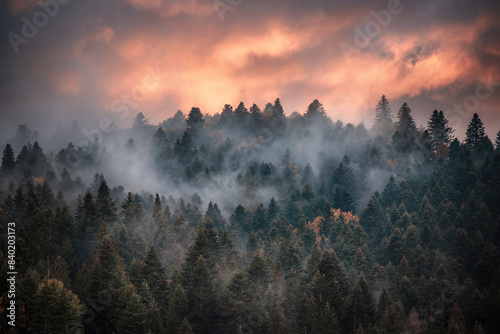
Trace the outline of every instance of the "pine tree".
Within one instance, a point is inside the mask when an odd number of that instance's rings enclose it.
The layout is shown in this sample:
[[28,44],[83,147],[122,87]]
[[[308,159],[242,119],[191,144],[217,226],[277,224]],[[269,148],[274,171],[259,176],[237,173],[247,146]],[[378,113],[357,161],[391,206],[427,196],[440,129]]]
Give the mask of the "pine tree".
[[113,316],[113,321],[116,322],[116,333],[132,334],[139,333],[150,333],[149,325],[151,319],[148,319],[148,311],[143,303],[142,304],[141,298],[132,284],[127,283],[124,288],[122,293],[116,298],[116,306],[118,307],[110,312]]
[[252,124],[253,127],[256,132],[260,130],[263,124],[263,114],[259,107],[255,104],[253,104],[249,111],[250,111],[250,116]]
[[280,132],[286,125],[286,118],[285,113],[283,107],[279,98],[277,98],[272,108],[272,112],[270,120],[270,126],[271,130]]
[[76,217],[77,225],[77,238],[75,250],[79,258],[80,264],[84,262],[90,255],[91,250],[96,242],[97,233],[101,225],[101,216],[93,195],[88,190],[83,199],[82,204],[77,209]]
[[361,274],[356,283],[351,293],[346,301],[344,313],[346,316],[347,327],[349,332],[353,332],[361,326],[364,328],[368,328],[374,321],[374,301],[363,274]]
[[2,163],[0,168],[0,172],[5,173],[3,174],[9,175],[13,173],[16,164],[15,161],[14,152],[11,145],[10,144],[6,144],[2,157]]
[[185,292],[183,288],[180,284],[177,284],[174,289],[170,300],[168,312],[167,323],[167,333],[175,333],[175,331],[181,324],[183,319],[187,316],[188,310],[188,303],[187,298]]
[[240,103],[236,109],[235,110],[234,114],[237,122],[244,122],[248,116],[249,114],[248,110],[245,106],[243,102],[240,102]]
[[139,112],[134,119],[133,122],[132,128],[135,130],[144,130],[149,123],[149,121],[147,120],[142,112]]
[[436,149],[437,145],[441,143],[444,144],[449,144],[452,140],[451,136],[453,129],[447,125],[449,121],[445,117],[442,111],[434,110],[428,122],[428,130],[432,140],[432,144],[434,149]]
[[301,183],[302,185],[309,184],[313,185],[314,183],[314,173],[311,166],[309,162],[306,165],[302,174]]
[[259,252],[254,252],[252,259],[248,266],[247,271],[251,284],[254,288],[260,286],[265,286],[268,282],[270,278],[270,269],[268,264],[266,260]]
[[44,176],[49,169],[51,168],[45,155],[37,140],[33,145],[30,153],[30,157],[28,161],[28,169],[36,176]]
[[495,148],[496,152],[500,152],[500,129],[497,133],[497,135],[495,139]]
[[378,133],[382,135],[390,135],[393,122],[392,119],[392,111],[387,100],[385,95],[382,95],[381,99],[377,105],[375,111],[375,117],[374,130]]
[[389,179],[387,184],[384,189],[381,196],[381,202],[382,206],[386,208],[390,206],[397,201],[399,194],[398,186],[397,185],[395,179],[393,175],[391,175]]
[[415,122],[411,114],[411,110],[407,103],[405,101],[398,112],[398,120],[396,128],[399,132],[403,133],[407,133],[409,135],[414,135],[417,131]]
[[322,252],[320,246],[320,244],[316,241],[313,245],[310,255],[307,260],[306,267],[307,272],[311,278],[316,272],[319,264],[322,258]]
[[203,115],[198,107],[193,107],[188,115],[187,119],[186,120],[186,125],[193,130],[202,128],[204,124],[205,120],[203,119]]
[[[118,254],[114,243],[107,234],[106,229],[103,229],[97,246],[88,267],[84,266],[81,271],[77,280],[77,284],[81,292],[79,293],[85,301],[89,309],[91,308],[95,310],[93,320],[86,325],[86,331],[95,333],[110,332],[116,332],[119,324],[126,319],[117,316],[117,308],[121,310],[126,307],[126,298],[123,297],[127,285],[121,259]],[[105,302],[97,303],[97,301],[102,300],[106,297]]]
[[111,193],[106,181],[102,180],[99,186],[96,203],[98,207],[101,217],[105,221],[110,222],[116,219],[116,210],[115,205],[111,198]]
[[254,214],[252,225],[252,230],[255,231],[261,230],[266,233],[268,232],[270,226],[268,224],[266,212],[262,204],[260,204],[257,208]]
[[416,124],[411,114],[411,110],[405,101],[400,109],[398,113],[398,120],[396,124],[396,130],[393,136],[393,143],[398,151],[410,153],[415,147],[415,143],[417,136],[417,131]]
[[269,205],[267,215],[268,213],[268,219],[271,223],[274,219],[278,218],[278,214],[280,210],[279,206],[276,201],[274,197],[272,197]]
[[347,188],[341,186],[336,188],[334,196],[334,208],[337,208],[344,212],[352,212],[354,213],[356,209],[356,205],[354,199],[353,199],[351,194]]
[[179,334],[194,334],[193,330],[191,326],[186,318],[184,318],[181,324],[178,328],[176,333]]
[[474,153],[482,151],[486,147],[486,142],[489,140],[485,132],[485,128],[482,121],[479,117],[477,113],[474,113],[473,117],[469,123],[467,129],[466,133],[465,144],[470,151]]
[[162,314],[166,315],[168,308],[168,288],[167,279],[162,265],[156,251],[153,245],[148,252],[142,266],[142,276],[146,281],[149,287],[151,293]]
[[244,325],[244,321],[252,309],[252,302],[254,297],[251,291],[247,276],[245,272],[239,271],[232,278],[228,286],[226,296],[224,299],[226,304],[225,306],[231,318],[231,327],[234,328],[236,333],[242,333],[242,326]]
[[218,308],[220,304],[219,303],[214,281],[215,277],[215,269],[203,256],[199,256],[195,263],[191,266],[192,270],[189,276],[189,281],[186,282],[186,294],[188,302],[193,328],[198,332],[206,332],[213,331],[217,324],[215,320],[219,312]]
[[220,119],[219,124],[224,125],[228,125],[232,124],[234,116],[234,113],[232,105],[226,104],[222,110]]
[[152,153],[156,156],[160,155],[166,148],[168,142],[167,137],[162,127],[159,127],[158,129],[153,136],[151,140],[151,145]]
[[344,302],[350,291],[347,275],[344,267],[342,263],[338,258],[336,254],[333,250],[327,250],[324,253],[321,261],[310,285],[310,290],[315,300],[321,305],[325,305],[327,301],[337,315],[341,315],[343,312]]
[[378,197],[373,196],[363,210],[360,215],[360,223],[370,237],[374,239],[377,243],[381,241],[381,233],[377,233],[380,229],[384,220],[383,212]]
[[393,303],[386,289],[384,288],[380,296],[377,306],[375,316],[375,321],[377,326],[382,333],[401,333],[405,329],[405,325],[404,312],[402,306],[399,302],[397,303]]
[[286,318],[284,314],[284,310],[279,303],[275,308],[273,313],[270,319],[268,328],[267,329],[266,333],[271,334],[286,334],[290,333],[290,327]]
[[33,331],[39,333],[48,333],[52,332],[61,333],[70,331],[76,333],[82,331],[82,317],[84,312],[84,308],[77,295],[65,288],[62,282],[55,279],[49,279],[39,284],[38,288],[33,298],[33,311],[32,318],[30,322],[30,326]]
[[305,117],[308,121],[319,120],[324,120],[327,118],[325,110],[322,104],[316,99],[308,106],[308,108],[305,113]]

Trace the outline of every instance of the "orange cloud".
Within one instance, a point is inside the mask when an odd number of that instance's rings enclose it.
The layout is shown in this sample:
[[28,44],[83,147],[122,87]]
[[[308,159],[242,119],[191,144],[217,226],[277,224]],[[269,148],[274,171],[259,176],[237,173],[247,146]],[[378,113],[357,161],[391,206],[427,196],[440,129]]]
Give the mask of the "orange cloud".
[[58,94],[63,95],[77,96],[81,91],[81,83],[80,78],[76,71],[69,71],[60,76],[58,76],[56,80],[55,89]]

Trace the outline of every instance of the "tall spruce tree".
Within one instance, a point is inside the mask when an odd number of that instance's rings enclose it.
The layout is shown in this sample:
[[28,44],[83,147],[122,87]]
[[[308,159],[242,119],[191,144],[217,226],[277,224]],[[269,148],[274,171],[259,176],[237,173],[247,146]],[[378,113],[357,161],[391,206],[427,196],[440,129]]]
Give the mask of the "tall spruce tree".
[[482,151],[486,146],[486,142],[489,140],[485,132],[485,128],[483,122],[479,117],[477,113],[474,113],[473,117],[469,123],[467,128],[465,142],[466,147],[472,152],[475,153]]
[[11,145],[10,144],[6,144],[2,157],[2,163],[0,169],[1,172],[7,175],[11,175],[14,170],[16,164],[15,161],[14,152]]
[[193,107],[188,115],[187,119],[186,120],[186,125],[193,130],[202,128],[204,124],[205,120],[203,119],[203,115],[198,107]]
[[377,133],[383,136],[391,135],[393,122],[392,119],[392,110],[387,99],[383,94],[380,100],[375,109],[374,129]]
[[326,112],[323,105],[316,99],[308,106],[308,108],[305,113],[305,117],[308,121],[319,120],[325,120],[327,117]]
[[434,149],[436,149],[437,145],[441,143],[447,145],[451,142],[452,138],[453,129],[447,125],[449,121],[444,117],[443,111],[434,110],[428,122],[428,129]]

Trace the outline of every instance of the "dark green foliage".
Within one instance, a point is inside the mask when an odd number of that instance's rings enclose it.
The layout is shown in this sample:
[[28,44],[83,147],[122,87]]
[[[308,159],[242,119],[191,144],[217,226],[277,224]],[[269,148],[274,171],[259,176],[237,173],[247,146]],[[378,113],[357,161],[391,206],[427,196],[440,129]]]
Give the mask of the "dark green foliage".
[[367,233],[368,233],[369,237],[373,238],[376,242],[380,242],[382,233],[380,233],[382,224],[383,224],[385,218],[378,198],[374,196],[370,200],[363,210],[360,215],[360,223]]
[[333,204],[334,208],[337,208],[345,212],[355,212],[356,208],[355,202],[348,189],[344,187],[337,187],[335,191],[334,199]]
[[188,301],[185,292],[183,288],[180,284],[177,284],[172,291],[174,291],[170,298],[167,321],[167,333],[175,333],[176,328],[178,328],[186,317],[188,313]]
[[[140,113],[131,128],[104,134],[103,140],[79,147],[69,143],[55,154],[44,152],[26,127],[11,144],[19,151],[16,161],[11,145],[5,146],[0,173],[0,230],[6,237],[9,222],[16,222],[16,268],[19,272],[16,299],[19,332],[66,332],[68,323],[89,333],[435,333],[495,333],[499,327],[500,232],[500,132],[493,148],[480,117],[474,114],[463,143],[452,137],[443,112],[434,111],[425,129],[416,126],[407,103],[401,107],[396,124],[392,124],[391,111],[385,95],[377,106],[375,127],[367,132],[364,126],[331,122],[318,100],[313,101],[304,116],[296,113],[286,117],[280,99],[261,110],[254,103],[248,111],[242,101],[235,110],[227,104],[220,115],[204,115],[194,107],[185,121],[182,111],[155,127]],[[6,283],[9,254],[1,247],[2,279]],[[5,315],[5,294],[0,310]],[[8,329],[4,315],[0,327]]]
[[477,113],[475,113],[472,118],[468,125],[466,134],[465,143],[469,150],[475,153],[479,152],[485,148],[486,144],[489,140],[485,132],[485,128],[482,121],[479,117]]
[[416,125],[414,120],[411,114],[411,110],[406,102],[404,102],[398,112],[398,121],[396,124],[396,130],[403,134],[414,135],[416,132]]
[[375,132],[383,137],[383,138],[388,139],[392,133],[393,129],[392,112],[388,101],[385,95],[382,95],[381,99],[377,105],[375,109],[375,119],[373,128]]
[[308,106],[308,107],[305,114],[305,118],[310,121],[322,121],[326,120],[327,116],[324,108],[322,104],[316,99]]
[[203,115],[200,110],[199,108],[193,107],[187,117],[186,122],[187,126],[192,129],[198,129],[202,127],[203,127],[205,120],[203,119]]
[[434,150],[439,143],[448,144],[451,142],[451,136],[453,129],[447,125],[448,121],[444,116],[443,111],[434,110],[428,122],[428,130],[431,137]]
[[159,307],[161,314],[166,315],[168,308],[168,290],[167,279],[162,265],[154,247],[151,247],[147,254],[142,267],[142,276],[147,283],[150,291],[154,299],[157,306]]
[[384,207],[388,207],[392,205],[392,204],[396,202],[399,194],[398,187],[396,183],[395,179],[393,175],[391,175],[387,184],[382,193],[381,198],[381,203]]
[[374,301],[364,276],[362,274],[358,279],[354,287],[346,301],[344,313],[345,315],[345,324],[349,332],[355,332],[359,327],[368,328],[374,323]]
[[75,294],[64,287],[62,282],[55,279],[50,279],[43,282],[39,285],[36,293],[33,297],[33,307],[36,312],[31,323],[31,329],[38,333],[57,332],[63,332],[70,330],[74,332],[79,332],[82,328],[82,318],[84,311],[83,305]]
[[330,305],[337,315],[342,315],[345,301],[349,293],[350,288],[344,266],[339,260],[336,254],[333,250],[326,250],[310,285],[310,291],[316,302],[323,306],[327,303]]
[[6,144],[2,157],[2,161],[0,169],[1,172],[6,174],[7,175],[11,174],[14,170],[16,164],[15,161],[14,152],[11,145],[10,144]]

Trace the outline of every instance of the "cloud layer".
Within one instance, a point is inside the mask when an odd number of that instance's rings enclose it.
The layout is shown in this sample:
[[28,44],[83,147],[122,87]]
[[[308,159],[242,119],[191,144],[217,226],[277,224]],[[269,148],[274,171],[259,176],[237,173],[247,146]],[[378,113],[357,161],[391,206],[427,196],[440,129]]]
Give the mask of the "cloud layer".
[[[1,112],[4,116],[0,128],[4,136],[12,136],[17,123],[27,123],[33,128],[68,124],[75,118],[86,127],[97,127],[99,118],[108,117],[119,123],[130,124],[134,113],[141,111],[154,123],[171,116],[179,109],[186,111],[197,105],[206,113],[218,113],[225,103],[256,103],[262,106],[280,96],[288,114],[297,111],[302,113],[313,99],[319,98],[333,119],[371,125],[374,107],[383,93],[387,95],[395,112],[404,101],[409,101],[418,122],[425,124],[433,109],[449,110],[449,116],[457,115],[452,105],[463,104],[469,96],[473,96],[480,79],[500,82],[500,5],[493,1],[386,1],[322,1],[200,0],[117,0],[103,1],[49,0],[58,7],[53,17],[46,15],[47,21],[31,39],[23,35],[24,22],[43,23],[40,4],[29,0],[8,0],[0,10],[0,32],[4,37],[1,43],[0,96]],[[480,114],[491,137],[500,127],[500,85],[487,98],[465,109],[455,121],[460,138],[473,112]],[[133,109],[128,118],[121,120],[112,108],[128,104]],[[9,32],[25,39],[23,43],[13,39]],[[151,82],[151,71],[162,72]]]

